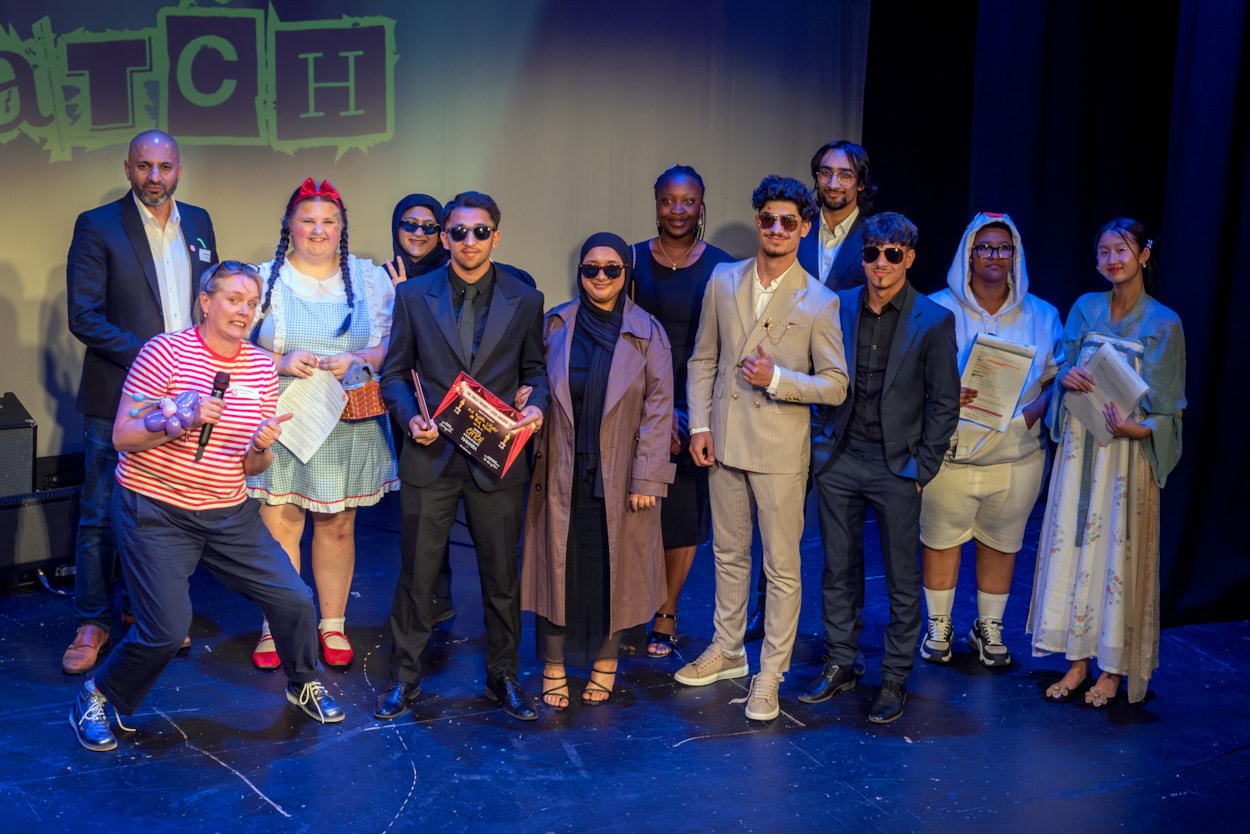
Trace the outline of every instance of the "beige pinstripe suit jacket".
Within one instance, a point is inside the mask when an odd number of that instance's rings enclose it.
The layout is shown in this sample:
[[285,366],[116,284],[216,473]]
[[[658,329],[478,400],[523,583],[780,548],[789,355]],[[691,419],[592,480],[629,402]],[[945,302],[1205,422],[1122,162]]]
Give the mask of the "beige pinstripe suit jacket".
[[[842,403],[849,387],[837,296],[796,264],[778,280],[782,282],[758,320],[754,314],[753,293],[755,258],[716,267],[705,291],[695,348],[688,365],[689,424],[693,427],[710,426],[716,460],[730,467],[758,473],[804,473],[809,466],[810,404],[834,405]],[[761,344],[782,372],[776,398],[746,382],[739,371],[742,362]]]

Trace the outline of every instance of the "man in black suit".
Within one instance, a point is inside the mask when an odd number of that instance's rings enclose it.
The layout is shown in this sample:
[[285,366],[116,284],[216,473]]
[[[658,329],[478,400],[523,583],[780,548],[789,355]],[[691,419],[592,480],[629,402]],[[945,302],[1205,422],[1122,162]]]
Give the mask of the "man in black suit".
[[429,409],[436,408],[462,371],[508,403],[522,385],[530,388],[521,420],[540,426],[549,398],[543,338],[543,295],[508,269],[496,266],[489,257],[499,240],[500,210],[488,195],[466,191],[444,208],[442,239],[451,256],[450,264],[398,285],[392,331],[382,379],[383,398],[399,422],[408,428],[400,460],[402,522],[401,537],[402,561],[390,617],[393,644],[389,662],[391,683],[378,699],[374,715],[381,720],[403,716],[421,691],[421,658],[434,624],[434,586],[461,496],[481,575],[487,639],[487,695],[500,703],[507,714],[521,720],[536,720],[534,705],[517,680],[520,625],[517,550],[523,515],[523,499],[530,472],[525,454],[500,478],[461,450],[421,416],[410,371],[417,370]]
[[[817,217],[799,243],[798,260],[804,270],[835,291],[856,287],[864,284],[864,270],[860,260],[862,245],[860,231],[878,190],[866,149],[843,139],[824,144],[811,158],[810,166],[820,210]],[[761,570],[756,587],[756,607],[748,621],[744,640],[750,642],[763,638],[767,593],[767,579]]]
[[859,259],[862,246],[860,232],[863,223],[871,209],[878,189],[866,150],[860,145],[844,140],[826,143],[812,157],[810,167],[820,207],[819,222],[813,224],[807,235],[801,240],[798,258],[803,268],[833,290],[849,289],[864,284],[864,271]]
[[960,391],[954,319],[949,311],[917,292],[905,277],[915,258],[916,227],[900,214],[889,212],[870,217],[863,223],[861,256],[866,285],[839,292],[841,324],[852,389],[843,404],[814,413],[811,470],[818,494],[819,518],[825,553],[823,608],[827,653],[823,669],[798,697],[802,701],[815,704],[854,687],[860,674],[854,668],[863,623],[864,591],[863,529],[867,507],[872,506],[880,535],[890,614],[881,669],[882,686],[867,716],[873,723],[888,723],[901,716],[921,625],[921,577],[918,560],[921,489],[937,474],[958,420]]
[[126,373],[143,345],[151,336],[188,327],[201,273],[218,261],[212,221],[205,210],[172,200],[182,171],[177,141],[160,130],[143,131],[131,141],[123,168],[132,190],[119,200],[78,215],[67,259],[68,329],[86,346],[76,406],[84,415],[85,472],[76,547],[75,607],[80,622],[76,637],[61,659],[66,674],[81,674],[91,669],[109,635],[117,557],[111,525],[111,504],[117,455],[112,443],[112,430]]

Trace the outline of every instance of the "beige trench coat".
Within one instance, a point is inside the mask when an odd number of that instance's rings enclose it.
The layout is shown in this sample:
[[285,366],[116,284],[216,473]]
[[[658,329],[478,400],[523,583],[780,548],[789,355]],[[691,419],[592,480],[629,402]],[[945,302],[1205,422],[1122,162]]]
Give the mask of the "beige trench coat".
[[[605,495],[610,571],[611,630],[615,632],[649,621],[666,593],[659,506],[633,513],[628,506],[630,493],[664,497],[676,471],[668,456],[673,403],[671,352],[666,333],[656,319],[627,299],[620,333],[611,364],[600,432],[600,462]],[[548,312],[545,327],[545,342],[552,401],[535,445],[534,466],[527,507],[521,575],[521,605],[558,625],[565,625],[565,570],[575,449],[575,436],[568,370],[573,333],[580,301],[575,299]]]

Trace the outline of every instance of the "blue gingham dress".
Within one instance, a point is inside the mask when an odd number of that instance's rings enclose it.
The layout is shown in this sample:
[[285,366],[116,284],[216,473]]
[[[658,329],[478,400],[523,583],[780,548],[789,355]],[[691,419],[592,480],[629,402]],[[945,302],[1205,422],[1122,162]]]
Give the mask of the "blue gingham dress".
[[[377,503],[385,493],[399,487],[388,414],[356,421],[340,420],[322,446],[305,465],[280,443],[273,444],[274,462],[264,473],[247,478],[248,494],[268,504],[297,504],[314,512],[332,513]],[[268,316],[274,319],[272,344],[262,337],[260,345],[281,354],[303,349],[322,357],[365,349],[379,332],[370,312],[370,297],[373,287],[365,277],[365,270],[374,268],[371,262],[349,258],[354,300],[352,323],[348,333],[335,336],[346,313],[346,304],[310,300],[295,294],[281,274],[274,287]],[[284,391],[295,377],[279,376],[280,391]],[[268,279],[269,263],[261,266],[261,275]],[[282,273],[292,268],[284,264]]]

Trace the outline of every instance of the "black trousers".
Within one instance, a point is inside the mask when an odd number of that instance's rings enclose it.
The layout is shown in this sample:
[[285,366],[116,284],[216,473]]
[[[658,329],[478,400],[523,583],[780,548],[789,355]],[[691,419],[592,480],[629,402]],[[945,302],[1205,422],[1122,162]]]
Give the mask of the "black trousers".
[[433,629],[433,601],[435,588],[460,498],[464,498],[467,526],[475,548],[479,570],[487,641],[487,672],[490,680],[517,671],[520,628],[518,567],[518,544],[522,523],[525,486],[488,492],[476,486],[464,455],[457,453],[443,476],[427,487],[401,484],[402,525],[401,530],[402,561],[390,615],[392,642],[389,665],[392,679],[410,684],[421,680],[421,657]]

